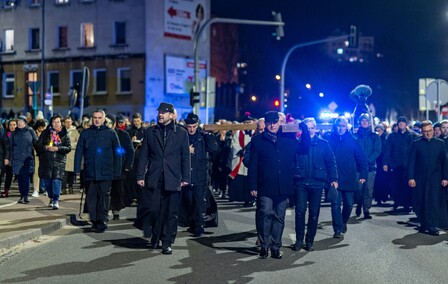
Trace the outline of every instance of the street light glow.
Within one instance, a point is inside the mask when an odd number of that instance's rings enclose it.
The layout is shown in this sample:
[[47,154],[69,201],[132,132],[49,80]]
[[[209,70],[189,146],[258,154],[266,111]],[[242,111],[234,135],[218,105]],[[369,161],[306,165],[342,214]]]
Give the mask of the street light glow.
[[275,79],[278,80],[282,79],[281,78],[281,76],[277,74],[276,76],[275,74]]
[[319,97],[322,97],[320,98],[324,97],[324,93],[320,92],[322,93],[319,93]]
[[254,102],[257,101],[257,97],[255,96],[251,96],[251,100]]
[[311,89],[311,85],[308,83],[305,85],[307,89]]

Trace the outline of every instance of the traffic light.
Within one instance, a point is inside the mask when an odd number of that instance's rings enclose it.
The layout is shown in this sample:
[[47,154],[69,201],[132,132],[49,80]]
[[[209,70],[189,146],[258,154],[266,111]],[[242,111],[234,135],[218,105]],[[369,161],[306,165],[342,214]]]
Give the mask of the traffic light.
[[350,28],[349,43],[349,47],[357,47],[358,43],[358,38],[357,27],[355,25],[351,25]]
[[274,16],[274,21],[278,23],[282,23],[282,25],[277,25],[276,28],[276,32],[272,34],[278,39],[276,40],[280,40],[283,36],[284,38],[284,33],[283,24],[284,24],[282,20],[281,13],[277,13],[274,11],[272,11],[272,15]]
[[280,106],[280,102],[277,98],[275,101],[274,99],[274,105],[275,107],[279,107]]
[[200,102],[200,93],[198,92],[194,92],[192,89],[190,92],[190,104],[193,108],[195,105],[196,104]]

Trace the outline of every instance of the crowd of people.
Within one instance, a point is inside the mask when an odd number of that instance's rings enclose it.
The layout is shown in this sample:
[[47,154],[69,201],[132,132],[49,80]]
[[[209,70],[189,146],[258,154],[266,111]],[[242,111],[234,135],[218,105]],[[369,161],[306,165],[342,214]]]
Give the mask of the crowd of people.
[[[415,212],[421,233],[438,235],[440,229],[448,228],[447,190],[448,182],[448,119],[434,124],[429,121],[414,124],[411,130],[405,117],[401,117],[389,128],[385,122],[375,124],[370,114],[364,113],[350,123],[346,117],[337,117],[330,132],[319,129],[316,120],[310,117],[300,121],[277,111],[269,111],[261,119],[254,119],[246,112],[243,122],[217,121],[218,131],[204,131],[197,115],[190,113],[186,118],[178,119],[174,105],[162,102],[157,109],[157,120],[146,124],[138,112],[129,117],[122,114],[113,115],[99,109],[84,117],[79,124],[70,116],[54,115],[48,122],[39,114],[34,121],[30,114],[14,116],[4,120],[0,129],[0,144],[1,180],[5,180],[1,197],[9,197],[12,180],[17,179],[20,196],[19,203],[29,204],[29,196],[36,197],[47,194],[50,208],[59,209],[59,195],[74,193],[74,184],[79,176],[80,186],[86,196],[84,212],[88,212],[93,230],[100,233],[107,230],[110,211],[115,221],[120,218],[120,210],[131,205],[137,205],[137,214],[134,226],[141,230],[153,249],[161,248],[163,254],[171,254],[179,223],[179,211],[183,217],[181,222],[194,237],[203,236],[208,194],[213,191],[215,197],[232,202],[241,202],[244,207],[256,207],[255,221],[261,258],[282,259],[281,251],[286,209],[294,206],[296,239],[290,249],[313,251],[321,204],[323,200],[331,203],[333,238],[341,238],[348,230],[348,223],[354,207],[356,216],[371,219],[371,208],[374,199],[377,206],[392,206],[393,211],[405,214]],[[306,210],[309,218],[305,223]]]

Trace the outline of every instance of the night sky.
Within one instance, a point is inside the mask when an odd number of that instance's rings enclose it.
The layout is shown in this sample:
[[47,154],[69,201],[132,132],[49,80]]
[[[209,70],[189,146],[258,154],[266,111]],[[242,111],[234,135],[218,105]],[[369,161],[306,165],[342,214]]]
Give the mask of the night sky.
[[[278,95],[278,85],[273,76],[280,73],[281,63],[286,52],[296,44],[325,38],[332,35],[337,31],[348,33],[350,25],[356,25],[360,34],[375,37],[375,52],[383,55],[368,64],[343,64],[334,62],[323,55],[321,45],[296,50],[289,59],[286,69],[285,86],[291,93],[289,106],[286,112],[291,112],[295,117],[306,116],[316,116],[318,111],[334,100],[339,106],[337,112],[352,111],[356,104],[348,98],[350,91],[359,84],[366,84],[372,86],[373,94],[368,100],[375,105],[379,118],[384,118],[387,111],[393,108],[397,110],[398,114],[421,119],[418,109],[418,78],[435,78],[446,79],[448,72],[447,46],[448,28],[448,2],[437,0],[354,0],[332,1],[328,0],[298,1],[265,0],[261,1],[227,0],[212,0],[212,16],[219,17],[259,20],[272,20],[271,11],[281,12],[285,27],[285,37],[279,41],[272,38],[273,27],[243,25],[239,26],[241,59],[249,64],[248,74],[249,92],[260,96],[262,105],[254,106],[248,102],[245,107],[256,112],[261,112],[272,106],[272,102]],[[311,83],[313,87],[312,92],[304,88],[305,83]],[[322,99],[316,95],[320,92],[327,94]]]

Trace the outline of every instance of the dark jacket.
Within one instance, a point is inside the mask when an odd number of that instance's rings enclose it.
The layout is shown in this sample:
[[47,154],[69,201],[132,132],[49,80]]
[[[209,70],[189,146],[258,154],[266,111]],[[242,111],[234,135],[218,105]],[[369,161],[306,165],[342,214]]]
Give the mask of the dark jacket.
[[50,145],[51,137],[51,131],[52,129],[49,125],[42,133],[36,143],[35,147],[37,154],[39,158],[39,165],[38,174],[41,179],[62,179],[65,173],[66,155],[68,153],[71,151],[71,143],[65,127],[62,127],[62,129],[58,134],[60,139],[60,143],[53,145],[58,147],[58,152],[51,152],[46,150],[44,147]]
[[383,165],[386,165],[391,168],[407,168],[408,164],[409,152],[411,144],[418,136],[415,132],[407,130],[402,133],[401,131],[395,132],[388,135],[385,145],[385,148],[383,154]]
[[115,131],[103,125],[99,127],[92,125],[91,127],[82,131],[79,138],[76,149],[74,171],[76,173],[80,173],[82,160],[84,157],[84,165],[85,179],[98,181],[115,179],[121,176],[121,158],[118,153],[118,149],[121,148],[118,137]]
[[28,126],[21,129],[17,127],[10,137],[10,156],[9,160],[14,174],[19,174],[21,167],[26,164],[29,164],[29,172],[31,175],[34,171],[34,155],[33,148],[38,139],[33,129]]
[[232,163],[231,146],[231,132],[228,132],[225,137],[226,138],[222,141],[221,142],[220,137],[219,133],[215,136],[218,146],[218,151],[217,151],[212,155],[213,157],[213,172],[214,174],[220,172],[226,173],[226,174],[230,173],[231,163]]
[[381,141],[377,133],[372,132],[370,128],[366,128],[360,127],[355,135],[360,146],[366,156],[368,160],[369,172],[376,171],[377,166],[376,164],[376,160],[381,153]]
[[323,188],[326,182],[330,182],[338,181],[337,169],[334,154],[328,142],[316,135],[311,140],[309,153],[296,153],[296,165],[294,178],[298,183],[303,184],[309,187],[318,188]]
[[328,141],[334,153],[336,161],[338,173],[338,190],[345,191],[355,191],[357,188],[357,168],[359,172],[359,179],[367,179],[368,173],[368,163],[367,159],[355,138],[352,135],[348,130],[344,135],[340,135],[334,131],[328,136]]
[[212,134],[203,132],[199,127],[194,135],[188,135],[189,139],[189,144],[194,146],[194,154],[191,154],[191,186],[202,186],[207,185],[209,173],[208,172],[208,166],[209,162],[207,153],[212,153],[218,150],[218,146],[217,142],[215,138]]
[[185,182],[190,183],[190,158],[188,136],[187,130],[181,126],[171,123],[168,126],[156,125],[146,129],[144,139],[141,148],[139,160],[137,167],[137,180],[143,180],[146,174],[145,187],[151,189],[156,188],[161,176],[163,176],[165,183],[165,190],[176,191],[180,191],[181,187],[181,182]]
[[4,137],[7,136],[5,129],[0,125],[0,169],[3,169],[4,167],[4,159],[7,157],[6,152],[6,147],[4,146],[8,146],[5,143]]
[[[126,132],[128,133],[132,141],[132,137],[135,136],[137,140],[141,140],[140,141],[144,138],[145,132],[146,127],[145,129],[142,125],[140,128],[136,128],[133,124]],[[133,144],[135,151],[135,157],[134,155],[135,161],[137,161],[140,156],[140,152],[141,144],[139,143],[133,143]]]
[[123,179],[125,178],[124,171],[129,171],[132,169],[134,158],[134,148],[131,139],[130,135],[125,131],[115,128],[120,144],[120,147],[118,151],[119,156],[121,159],[122,170],[122,174],[120,175],[119,179]]
[[250,158],[248,171],[249,189],[252,191],[257,191],[258,196],[265,196],[288,195],[293,194],[293,182],[295,155],[296,151],[301,151],[301,146],[297,139],[288,136],[278,135],[275,143],[269,137],[266,130],[263,134],[257,135],[252,138],[251,143]]

